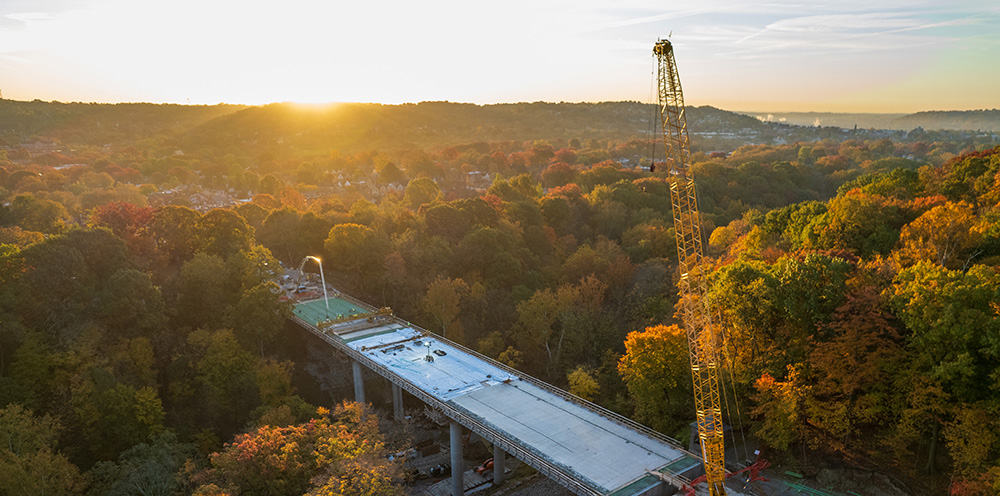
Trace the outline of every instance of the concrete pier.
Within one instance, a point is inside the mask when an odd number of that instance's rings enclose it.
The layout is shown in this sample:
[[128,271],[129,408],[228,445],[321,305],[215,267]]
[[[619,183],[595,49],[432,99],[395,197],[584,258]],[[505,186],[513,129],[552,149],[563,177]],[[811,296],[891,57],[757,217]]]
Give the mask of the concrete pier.
[[493,485],[497,486],[503,483],[505,474],[505,452],[498,445],[494,444],[493,447]]
[[359,403],[365,403],[365,399],[364,386],[362,374],[362,365],[357,361],[352,361],[353,378],[354,382],[355,401]]
[[459,496],[464,494],[463,488],[464,484],[463,456],[462,433],[462,425],[454,421],[450,423],[450,444],[452,492],[452,496]]
[[397,422],[403,420],[404,416],[403,396],[401,387],[395,384],[392,384],[392,390],[393,406],[394,418]]

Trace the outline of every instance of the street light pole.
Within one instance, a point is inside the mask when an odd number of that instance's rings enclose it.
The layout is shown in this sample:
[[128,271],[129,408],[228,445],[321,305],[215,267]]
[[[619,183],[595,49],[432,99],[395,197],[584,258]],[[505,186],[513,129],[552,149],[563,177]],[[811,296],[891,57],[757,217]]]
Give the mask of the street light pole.
[[318,263],[319,267],[319,271],[321,276],[321,280],[326,306],[326,317],[329,318],[329,301],[326,284],[325,283],[325,277],[323,272],[321,259],[317,257],[313,256],[307,256],[306,258],[314,260]]

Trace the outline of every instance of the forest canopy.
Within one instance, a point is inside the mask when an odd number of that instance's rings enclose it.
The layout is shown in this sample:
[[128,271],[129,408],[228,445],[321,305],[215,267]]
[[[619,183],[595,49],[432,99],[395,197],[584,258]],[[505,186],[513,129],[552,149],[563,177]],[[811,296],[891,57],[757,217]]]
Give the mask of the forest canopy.
[[[99,106],[0,101],[3,140],[0,163],[0,429],[26,440],[19,449],[0,449],[0,493],[119,494],[142,477],[169,493],[338,494],[352,491],[397,494],[404,481],[398,466],[388,463],[374,414],[354,404],[310,405],[295,387],[302,360],[288,345],[284,321],[290,307],[275,282],[282,264],[295,266],[307,255],[323,257],[328,282],[350,294],[489,356],[685,441],[692,415],[686,345],[676,310],[676,255],[667,176],[650,151],[663,146],[644,129],[642,104],[514,104],[483,107],[442,102],[397,106],[349,105],[328,108]],[[773,460],[794,471],[828,460],[866,464],[907,481],[915,493],[945,488],[954,479],[966,494],[984,494],[1000,480],[1000,437],[992,435],[1000,409],[1000,148],[992,134],[930,131],[892,132],[775,126],[716,109],[692,109],[693,162],[711,271],[708,297],[726,334],[728,380],[747,429]],[[332,438],[344,450],[337,463],[314,467]],[[236,463],[250,455],[258,471]]]

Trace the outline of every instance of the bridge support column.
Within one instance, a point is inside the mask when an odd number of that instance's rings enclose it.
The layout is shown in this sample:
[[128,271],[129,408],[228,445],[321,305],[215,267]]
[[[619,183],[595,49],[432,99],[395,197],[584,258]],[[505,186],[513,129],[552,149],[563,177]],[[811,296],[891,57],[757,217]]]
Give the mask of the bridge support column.
[[450,427],[450,450],[452,473],[452,496],[460,496],[464,494],[463,446],[462,445],[462,425],[456,422],[451,422]]
[[493,485],[498,486],[504,482],[505,472],[505,452],[497,444],[493,444]]
[[396,421],[402,421],[404,417],[403,398],[402,390],[400,386],[393,383],[392,385],[392,389],[393,407],[394,417]]
[[357,361],[352,361],[353,378],[354,382],[355,401],[359,403],[365,403],[365,398],[361,364]]

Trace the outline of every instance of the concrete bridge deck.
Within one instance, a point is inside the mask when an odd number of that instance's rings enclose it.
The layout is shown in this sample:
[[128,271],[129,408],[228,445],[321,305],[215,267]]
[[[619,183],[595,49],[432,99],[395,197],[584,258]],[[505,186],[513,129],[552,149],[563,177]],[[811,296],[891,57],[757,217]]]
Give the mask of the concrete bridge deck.
[[349,356],[440,411],[457,423],[469,429],[578,494],[587,495],[671,494],[668,484],[676,488],[701,469],[701,458],[682,449],[676,441],[422,329],[343,295],[329,299],[329,314],[326,301],[319,299],[296,304],[294,308],[295,321]]

